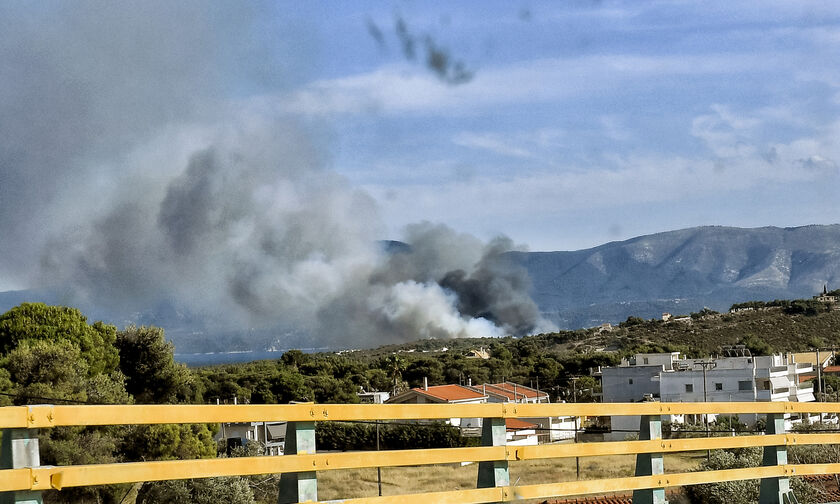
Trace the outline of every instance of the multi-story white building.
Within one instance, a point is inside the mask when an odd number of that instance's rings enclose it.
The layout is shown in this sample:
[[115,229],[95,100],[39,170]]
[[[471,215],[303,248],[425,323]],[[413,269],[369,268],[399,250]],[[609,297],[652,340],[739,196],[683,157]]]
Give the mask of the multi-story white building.
[[[645,400],[657,400],[665,402],[791,401],[802,402],[814,401],[813,386],[808,382],[800,384],[800,376],[813,372],[813,364],[790,362],[784,355],[752,356],[742,347],[724,349],[723,355],[712,359],[681,359],[678,353],[654,354],[638,354],[615,367],[601,368],[594,374],[601,377],[603,402],[637,402]],[[612,439],[621,439],[638,428],[640,418],[636,417],[611,417]],[[679,415],[673,415],[668,419],[675,423],[704,421],[700,414],[687,419]],[[755,424],[758,414],[739,415],[739,421],[748,425]],[[791,423],[803,420],[796,416],[788,418]],[[715,421],[715,415],[709,415],[708,421]]]
[[265,455],[283,455],[286,431],[286,422],[278,422],[256,422],[222,423],[219,431],[214,438],[216,441],[224,440],[228,451],[236,447],[244,446],[249,442],[257,442]]

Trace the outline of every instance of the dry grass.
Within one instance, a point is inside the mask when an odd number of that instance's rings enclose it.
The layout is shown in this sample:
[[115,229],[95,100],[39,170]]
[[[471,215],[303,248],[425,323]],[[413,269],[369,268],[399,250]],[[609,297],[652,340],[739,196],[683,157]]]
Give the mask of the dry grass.
[[[478,463],[465,466],[448,465],[382,468],[383,495],[394,495],[414,493],[472,489],[476,486]],[[374,496],[378,494],[376,469],[356,469],[322,472],[318,473],[318,486],[319,498],[323,500]],[[511,482],[517,485],[525,485],[576,480],[575,458],[567,459],[551,459],[511,462],[510,467]],[[580,459],[581,479],[595,479],[630,476],[634,475],[635,455],[586,457]],[[666,472],[680,472],[694,470],[705,456],[705,453],[665,455]]]

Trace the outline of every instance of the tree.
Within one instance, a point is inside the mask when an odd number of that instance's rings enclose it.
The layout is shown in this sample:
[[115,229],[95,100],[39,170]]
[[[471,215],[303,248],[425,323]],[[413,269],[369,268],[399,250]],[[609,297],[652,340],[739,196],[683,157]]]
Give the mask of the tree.
[[43,340],[53,342],[60,341],[68,341],[76,345],[80,350],[80,356],[87,362],[89,375],[112,372],[118,367],[119,353],[114,345],[116,338],[116,327],[99,322],[88,324],[85,316],[78,309],[60,306],[49,306],[42,303],[23,303],[0,316],[0,354],[6,354],[25,341]]
[[201,398],[199,383],[185,366],[174,361],[174,344],[165,340],[163,329],[155,327],[137,327],[132,325],[117,333],[116,345],[119,350],[119,367],[126,377],[126,387],[138,403],[151,404],[187,402],[200,402]]
[[[67,332],[56,330],[54,339],[40,338],[22,338],[0,361],[0,385],[15,404],[27,404],[64,401],[115,404],[126,404],[132,401],[125,389],[123,375],[118,371],[91,373],[91,366],[74,339],[61,337]],[[40,431],[39,438],[41,462],[45,465],[72,465],[117,462],[120,441],[124,427],[103,427],[57,427]],[[115,502],[126,490],[120,486],[73,488],[57,493],[50,493],[45,496],[45,502],[60,503]],[[104,369],[105,367],[94,363],[95,368]]]
[[[759,492],[759,480],[739,480],[690,486],[686,488],[688,495],[692,498],[692,502],[699,502],[715,504],[749,504],[758,502]],[[721,450],[712,450],[708,461],[704,461],[701,465],[701,470],[719,470],[757,467],[762,465],[762,458],[763,448],[755,447]],[[810,485],[798,478],[791,478],[791,487],[800,502],[811,502],[814,491]]]
[[122,452],[127,459],[135,461],[146,460],[191,459],[204,458],[213,458],[216,454],[216,444],[213,438],[214,432],[205,424],[162,424],[158,425],[138,425],[129,427],[122,441]]
[[312,360],[305,354],[301,350],[293,349],[284,352],[280,359],[281,362],[284,366],[298,368],[303,364]]
[[226,504],[254,504],[255,500],[247,478],[237,477],[219,477],[214,478],[152,482],[145,482],[138,493],[137,504],[156,504],[160,503],[175,504],[216,504],[222,502]]
[[390,376],[393,386],[392,394],[397,394],[403,388],[402,375],[406,368],[405,360],[400,356],[396,354],[392,354],[387,357],[384,362],[384,366]]

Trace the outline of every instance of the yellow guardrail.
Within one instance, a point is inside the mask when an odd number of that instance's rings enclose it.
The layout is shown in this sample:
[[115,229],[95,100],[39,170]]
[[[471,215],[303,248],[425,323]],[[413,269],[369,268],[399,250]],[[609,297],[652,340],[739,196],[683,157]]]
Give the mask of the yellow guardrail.
[[[47,467],[25,467],[0,470],[0,492],[38,491],[82,486],[221,476],[311,472],[356,468],[443,464],[463,462],[506,462],[524,460],[612,455],[641,455],[742,447],[783,447],[801,444],[840,444],[840,433],[771,433],[767,435],[678,439],[664,439],[533,446],[488,446],[464,448],[327,453],[300,453],[293,455]],[[79,425],[93,426],[108,425],[284,421],[293,422],[401,420],[464,418],[498,419],[546,417],[636,415],[652,418],[675,414],[768,414],[778,418],[787,413],[840,413],[840,403],[743,402],[738,403],[635,403],[405,405],[297,404],[293,405],[49,405],[0,407],[0,429],[31,429]],[[743,479],[775,478],[840,472],[840,464],[793,465],[780,463],[758,468],[653,475],[520,486],[505,485],[471,490],[353,499],[343,502],[366,503],[492,502],[650,489]]]
[[584,403],[534,404],[497,403],[485,404],[381,404],[377,405],[345,404],[237,405],[49,405],[0,407],[0,428],[35,428],[82,425],[92,426],[107,425],[244,422],[259,421],[307,421],[400,420],[465,418],[514,418],[572,416],[618,416],[699,414],[840,413],[840,403],[756,402],[680,403],[646,402],[642,403]]

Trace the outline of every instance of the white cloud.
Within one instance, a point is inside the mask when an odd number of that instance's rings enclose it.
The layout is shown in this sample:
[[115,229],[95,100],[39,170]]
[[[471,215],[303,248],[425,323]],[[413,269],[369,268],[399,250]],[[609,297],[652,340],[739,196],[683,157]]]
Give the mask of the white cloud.
[[734,113],[729,107],[722,105],[712,105],[713,113],[696,117],[692,122],[691,134],[704,141],[709,148],[716,156],[724,158],[750,156],[756,154],[752,139],[755,129],[761,125],[761,120]]
[[507,139],[501,135],[490,133],[483,133],[483,134],[467,132],[463,132],[456,135],[453,139],[453,143],[460,146],[475,149],[487,151],[505,156],[524,158],[528,158],[533,156],[529,150],[515,145]]
[[316,81],[290,95],[262,98],[261,105],[309,116],[324,116],[350,114],[411,114],[468,115],[480,109],[504,105],[548,102],[590,94],[598,90],[617,89],[633,80],[658,79],[673,75],[691,76],[739,73],[767,69],[770,61],[750,53],[732,53],[711,55],[643,56],[627,54],[593,55],[571,58],[538,59],[500,67],[480,69],[469,83],[457,86],[448,86],[424,71],[404,65],[382,67],[372,72],[334,79]]
[[[799,138],[787,143],[771,144],[775,156],[771,164],[755,145],[735,149],[736,155],[722,160],[658,154],[634,155],[608,154],[600,166],[564,165],[561,171],[543,171],[504,177],[482,176],[467,180],[397,186],[367,185],[366,189],[378,199],[394,227],[398,223],[425,219],[462,223],[525,222],[535,219],[543,220],[573,212],[593,212],[611,209],[620,212],[627,208],[673,203],[689,200],[700,201],[723,197],[728,194],[738,194],[769,186],[795,186],[804,188],[814,184],[832,185],[837,183],[840,149],[832,143],[840,132],[840,121],[826,126],[819,136]],[[723,107],[718,107],[713,117],[736,131],[750,131],[758,126],[749,115],[738,115]],[[712,136],[712,140],[724,142],[717,149],[726,153],[726,135],[721,135],[722,140]],[[514,235],[517,229],[498,229]],[[780,205],[796,206],[797,202],[789,201]],[[733,199],[733,205],[741,204]]]

